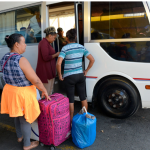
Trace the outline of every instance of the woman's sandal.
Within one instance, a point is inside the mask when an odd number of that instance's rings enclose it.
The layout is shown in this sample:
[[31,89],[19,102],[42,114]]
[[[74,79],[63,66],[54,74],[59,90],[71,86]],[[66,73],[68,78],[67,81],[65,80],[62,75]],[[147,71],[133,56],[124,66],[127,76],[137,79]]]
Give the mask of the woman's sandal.
[[23,135],[20,139],[19,137],[17,141],[20,142],[18,143],[22,142],[23,138]]
[[31,145],[27,147],[23,147],[23,150],[29,150],[34,148],[38,146],[39,145],[39,141],[34,141],[30,143],[32,144]]

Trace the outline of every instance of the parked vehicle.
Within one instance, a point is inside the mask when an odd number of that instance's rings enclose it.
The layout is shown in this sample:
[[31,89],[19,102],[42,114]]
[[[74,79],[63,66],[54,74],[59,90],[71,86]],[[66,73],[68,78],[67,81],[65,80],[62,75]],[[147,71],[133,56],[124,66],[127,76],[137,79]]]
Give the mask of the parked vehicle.
[[[65,30],[72,28],[74,23],[77,30],[77,42],[84,45],[86,48],[92,55],[95,59],[95,63],[86,76],[86,89],[88,102],[93,102],[97,101],[99,105],[105,112],[111,116],[119,118],[125,118],[131,116],[136,113],[139,107],[146,108],[150,108],[150,79],[149,75],[150,61],[149,55],[150,51],[150,16],[149,9],[150,2],[131,2],[127,1],[119,2],[103,2],[99,1],[95,2],[45,2],[39,2],[35,3],[29,2],[0,2],[0,30],[1,34],[0,39],[0,59],[5,53],[9,51],[7,47],[2,42],[5,35],[20,31],[23,26],[27,36],[31,37],[31,42],[27,44],[26,52],[23,54],[29,61],[34,69],[35,70],[36,68],[38,52],[38,44],[39,38],[43,38],[44,36],[43,30],[47,27],[53,25],[57,30],[57,27],[61,27]],[[83,66],[86,68],[88,64],[88,60],[84,57],[83,62]],[[5,31],[10,28],[12,28],[11,33]],[[0,87],[2,88],[2,83],[0,83]],[[64,21],[65,16],[66,14],[66,20]],[[1,71],[0,76],[3,76]],[[62,12],[64,17],[62,19]],[[29,34],[33,32],[32,36]]]

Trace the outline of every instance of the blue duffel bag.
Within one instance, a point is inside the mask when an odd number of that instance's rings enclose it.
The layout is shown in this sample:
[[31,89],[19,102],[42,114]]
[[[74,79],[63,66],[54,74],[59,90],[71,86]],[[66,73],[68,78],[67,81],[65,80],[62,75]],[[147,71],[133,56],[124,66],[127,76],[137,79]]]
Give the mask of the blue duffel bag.
[[93,115],[87,112],[85,107],[83,107],[81,111],[73,117],[72,124],[72,140],[75,145],[80,148],[84,148],[89,146],[93,144],[96,138],[96,117]]

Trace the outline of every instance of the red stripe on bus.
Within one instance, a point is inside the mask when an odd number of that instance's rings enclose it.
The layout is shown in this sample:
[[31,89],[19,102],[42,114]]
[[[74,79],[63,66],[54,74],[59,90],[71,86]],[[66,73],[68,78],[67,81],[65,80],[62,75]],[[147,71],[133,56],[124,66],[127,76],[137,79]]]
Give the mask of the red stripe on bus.
[[96,77],[90,76],[86,76],[86,78],[98,78]]
[[2,72],[1,70],[0,72]]
[[135,80],[150,80],[150,79],[144,78],[132,78]]

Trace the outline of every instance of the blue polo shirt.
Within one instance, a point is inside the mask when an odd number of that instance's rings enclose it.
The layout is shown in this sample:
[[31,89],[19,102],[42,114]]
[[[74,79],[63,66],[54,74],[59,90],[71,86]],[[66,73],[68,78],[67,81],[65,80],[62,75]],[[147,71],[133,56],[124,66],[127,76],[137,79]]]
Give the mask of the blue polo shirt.
[[63,47],[59,55],[59,57],[65,58],[65,62],[64,71],[63,77],[66,77],[70,75],[76,74],[83,73],[82,64],[82,60],[83,56],[87,57],[90,53],[86,50],[84,46],[77,43],[70,43]]

